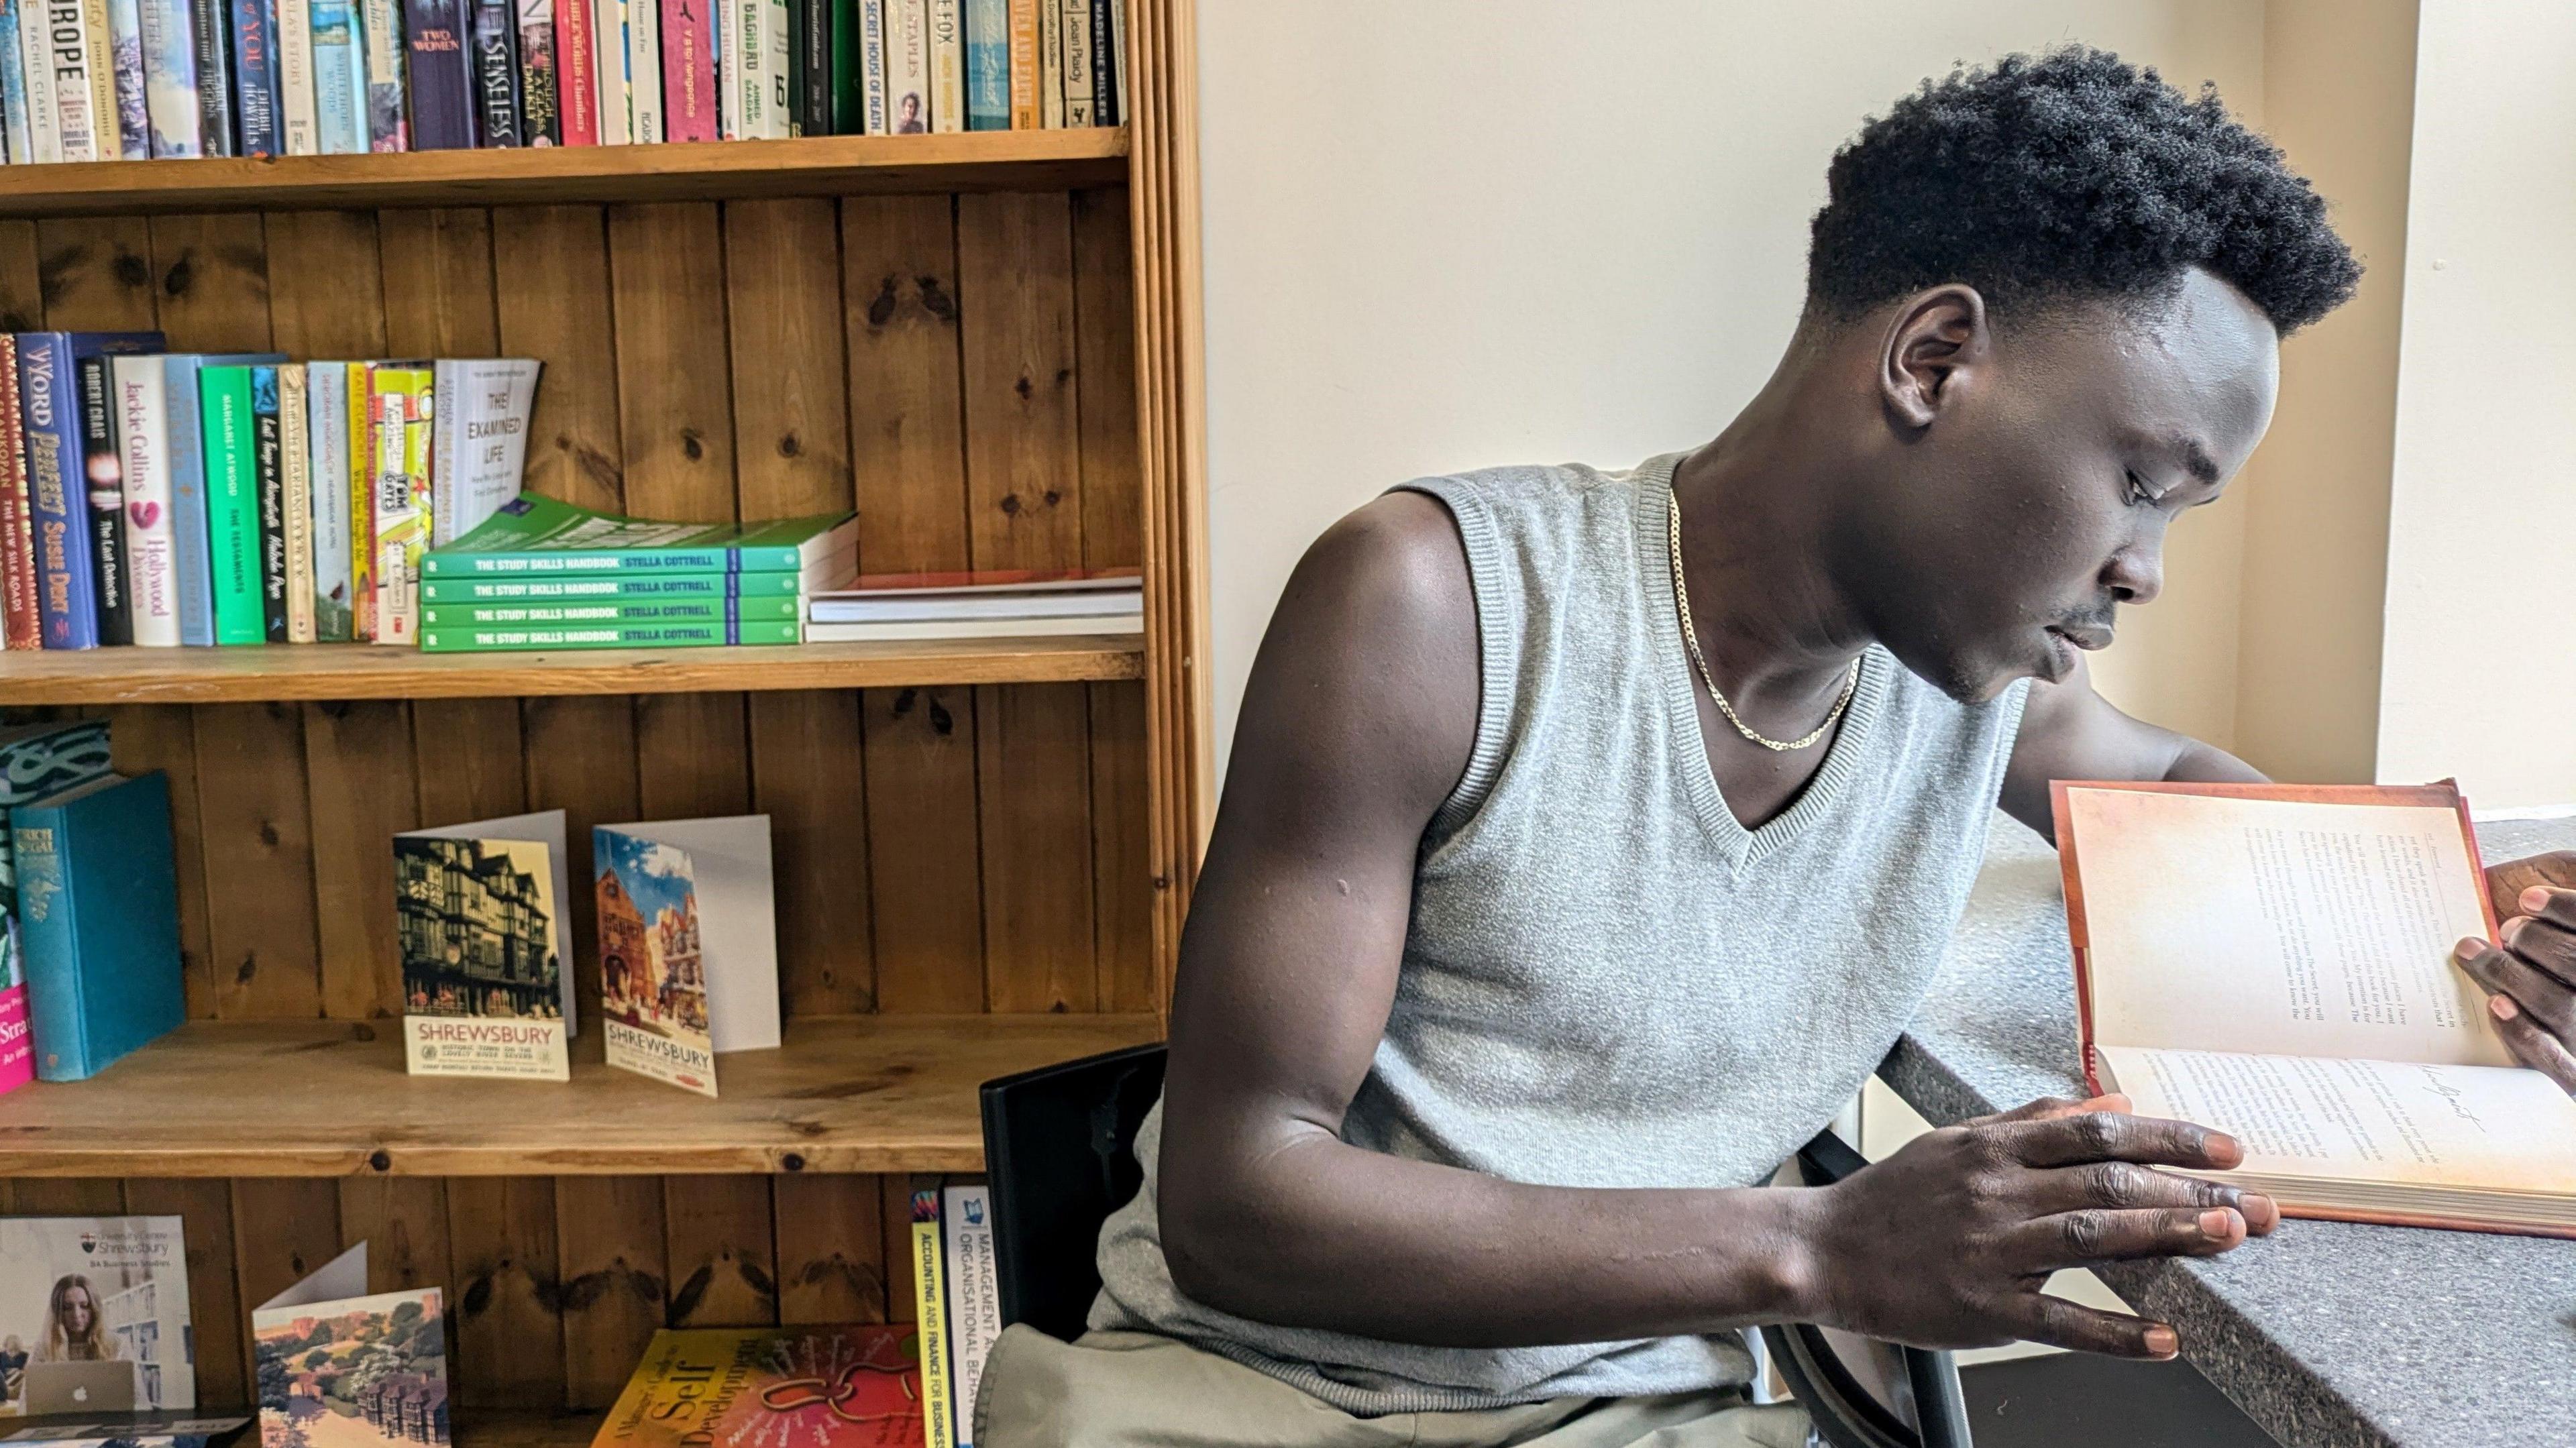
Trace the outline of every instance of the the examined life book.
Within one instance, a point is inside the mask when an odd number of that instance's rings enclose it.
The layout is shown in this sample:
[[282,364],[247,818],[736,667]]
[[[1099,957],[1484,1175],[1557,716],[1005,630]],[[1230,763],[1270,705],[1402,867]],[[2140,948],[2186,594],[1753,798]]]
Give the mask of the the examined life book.
[[568,1047],[576,1016],[564,920],[568,883],[565,813],[553,811],[410,832],[394,836],[397,925],[405,998],[406,1066],[411,1074],[569,1080]]
[[897,1323],[658,1331],[592,1442],[592,1448],[921,1448],[925,1440],[919,1339],[914,1325]]
[[2187,1119],[2237,1135],[2248,1156],[2226,1179],[2273,1195],[2287,1216],[2576,1237],[2576,1102],[2541,1073],[2518,1067],[2489,1026],[2483,989],[2454,965],[2453,946],[2464,937],[2494,938],[2496,928],[2466,807],[2454,787],[2105,784],[2059,781],[2053,794],[2088,1078],[2096,1091],[2125,1091],[2141,1115]]
[[755,816],[595,826],[597,921],[606,1062],[711,1097],[717,1095],[716,1054],[778,1046],[781,1036],[769,817]]
[[399,1445],[440,1445],[450,1442],[442,1289],[432,1287],[376,1294],[368,1293],[367,1243],[362,1241],[251,1312],[262,1448],[395,1448]]

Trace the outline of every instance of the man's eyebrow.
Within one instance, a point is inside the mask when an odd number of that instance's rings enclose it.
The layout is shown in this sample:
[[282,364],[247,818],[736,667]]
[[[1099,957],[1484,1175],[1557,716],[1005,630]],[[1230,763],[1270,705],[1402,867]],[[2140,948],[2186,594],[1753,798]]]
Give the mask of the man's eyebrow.
[[2204,485],[2217,485],[2221,478],[2221,470],[2207,449],[2196,437],[2176,436],[2169,441],[2168,446],[2182,461],[2186,469]]

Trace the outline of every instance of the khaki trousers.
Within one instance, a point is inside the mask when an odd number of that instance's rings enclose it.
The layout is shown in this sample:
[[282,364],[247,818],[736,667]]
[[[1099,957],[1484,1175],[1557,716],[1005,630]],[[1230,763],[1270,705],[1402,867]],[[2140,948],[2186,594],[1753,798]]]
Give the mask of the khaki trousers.
[[989,1354],[979,1390],[974,1448],[1423,1448],[1807,1448],[1809,1419],[1795,1405],[1751,1406],[1737,1390],[1627,1399],[1565,1398],[1493,1410],[1399,1413],[1371,1418],[1355,1417],[1261,1372],[1173,1339],[1133,1332],[1093,1332],[1069,1345],[1022,1325],[1005,1330]]

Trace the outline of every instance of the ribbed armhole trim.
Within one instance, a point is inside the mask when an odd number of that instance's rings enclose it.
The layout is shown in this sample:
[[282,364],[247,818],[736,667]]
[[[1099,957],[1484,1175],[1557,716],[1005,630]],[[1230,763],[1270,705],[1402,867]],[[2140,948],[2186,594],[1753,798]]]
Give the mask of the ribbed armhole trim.
[[1480,808],[1500,771],[1515,685],[1520,621],[1513,594],[1507,584],[1508,568],[1498,527],[1487,504],[1470,483],[1453,476],[1415,480],[1398,486],[1436,498],[1447,507],[1458,528],[1467,560],[1477,616],[1480,667],[1478,720],[1470,757],[1461,778],[1431,819],[1432,829],[1444,835],[1462,826]]

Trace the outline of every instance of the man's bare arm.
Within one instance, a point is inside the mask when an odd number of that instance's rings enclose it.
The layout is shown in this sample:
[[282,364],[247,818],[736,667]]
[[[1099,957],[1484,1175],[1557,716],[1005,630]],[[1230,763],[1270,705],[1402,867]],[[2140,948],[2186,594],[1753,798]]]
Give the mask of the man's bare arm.
[[1513,1346],[1699,1332],[1796,1317],[1912,1341],[1955,1345],[2020,1337],[2133,1355],[2170,1350],[2146,1325],[2038,1296],[2047,1269],[2114,1257],[2222,1251],[2272,1223],[2268,1202],[2129,1164],[2232,1164],[2235,1146],[2195,1127],[2047,1106],[2022,1118],[1939,1132],[1829,1190],[1581,1190],[1527,1185],[1349,1147],[1337,1134],[1380,1040],[1395,989],[1420,836],[1462,772],[1473,744],[1479,689],[1474,603],[1454,526],[1436,500],[1400,493],[1370,504],[1321,539],[1290,581],[1248,687],[1222,806],[1186,932],[1175,996],[1159,1182],[1162,1237],[1176,1285],[1201,1302],[1256,1320],[1434,1345]]
[[2139,781],[2261,782],[2267,777],[2230,753],[2184,735],[2143,722],[2121,712],[2093,688],[2087,666],[2080,659],[2076,671],[2058,684],[2033,681],[1999,803],[2025,826],[2053,840],[2050,782],[2060,779]]

